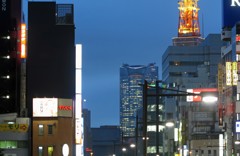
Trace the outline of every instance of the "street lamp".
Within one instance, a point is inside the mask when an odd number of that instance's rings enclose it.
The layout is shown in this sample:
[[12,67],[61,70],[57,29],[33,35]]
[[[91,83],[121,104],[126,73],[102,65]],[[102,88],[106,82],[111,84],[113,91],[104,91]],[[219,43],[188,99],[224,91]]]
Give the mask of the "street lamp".
[[130,144],[131,149],[132,148],[135,148],[137,146],[134,144]]
[[168,127],[173,127],[174,126],[174,122],[169,121],[165,123],[165,126]]
[[218,97],[210,95],[206,96],[204,96],[202,97],[202,101],[208,103],[212,103],[217,102],[218,98]]

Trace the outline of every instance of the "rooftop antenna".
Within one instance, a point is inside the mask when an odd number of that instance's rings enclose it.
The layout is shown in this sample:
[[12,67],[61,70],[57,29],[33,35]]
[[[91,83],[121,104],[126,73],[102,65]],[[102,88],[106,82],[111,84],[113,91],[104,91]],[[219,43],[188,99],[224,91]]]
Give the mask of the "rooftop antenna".
[[204,39],[204,15],[202,13],[202,36]]

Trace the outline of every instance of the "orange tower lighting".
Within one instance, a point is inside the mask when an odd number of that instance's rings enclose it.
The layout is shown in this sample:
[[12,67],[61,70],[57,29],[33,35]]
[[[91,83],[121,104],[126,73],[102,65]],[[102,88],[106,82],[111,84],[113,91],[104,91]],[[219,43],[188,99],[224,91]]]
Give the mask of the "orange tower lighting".
[[198,17],[198,11],[200,10],[198,7],[198,0],[180,0],[178,4],[179,4],[179,18],[178,33],[178,37],[199,36],[200,36],[200,31]]

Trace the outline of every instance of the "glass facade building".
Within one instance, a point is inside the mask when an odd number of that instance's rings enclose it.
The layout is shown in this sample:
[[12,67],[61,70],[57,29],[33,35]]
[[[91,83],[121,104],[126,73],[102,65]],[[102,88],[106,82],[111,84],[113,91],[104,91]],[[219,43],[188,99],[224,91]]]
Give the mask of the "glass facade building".
[[149,83],[154,82],[158,79],[158,67],[153,63],[152,63],[148,65],[133,65],[131,66],[127,64],[123,64],[120,68],[120,124],[122,132],[123,137],[134,137],[135,135],[136,117],[136,113],[138,109],[142,108],[143,100],[142,102],[143,91],[142,84],[144,84],[144,80],[148,81]]

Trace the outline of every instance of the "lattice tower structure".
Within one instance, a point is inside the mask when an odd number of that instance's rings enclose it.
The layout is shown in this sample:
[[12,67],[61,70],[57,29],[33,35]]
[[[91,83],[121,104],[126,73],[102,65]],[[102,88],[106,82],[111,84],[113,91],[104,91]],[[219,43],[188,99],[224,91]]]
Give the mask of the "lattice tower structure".
[[178,37],[187,37],[196,36],[200,36],[200,32],[198,12],[200,10],[198,6],[198,0],[181,0],[177,3],[179,4],[178,10],[179,8],[179,18],[178,33]]

